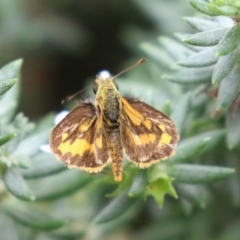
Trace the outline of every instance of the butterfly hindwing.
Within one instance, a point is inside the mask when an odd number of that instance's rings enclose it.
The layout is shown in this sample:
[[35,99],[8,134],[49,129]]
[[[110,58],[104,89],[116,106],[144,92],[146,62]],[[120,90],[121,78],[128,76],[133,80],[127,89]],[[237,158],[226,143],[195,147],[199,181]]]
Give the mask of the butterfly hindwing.
[[123,120],[124,124],[122,124],[122,140],[126,155],[128,156],[130,161],[134,162],[136,164],[141,168],[147,167],[156,162],[164,159],[170,156],[174,153],[174,148],[178,140],[178,136],[176,128],[173,122],[166,115],[146,104],[136,99],[126,98],[122,98],[122,104]]
[[101,119],[98,115],[95,106],[90,102],[86,102],[81,104],[70,112],[53,130],[50,139],[50,145],[51,149],[56,156],[70,168],[78,168],[87,171],[91,173],[101,171],[103,167],[107,164],[109,156],[108,151],[106,147],[106,140],[101,130]]

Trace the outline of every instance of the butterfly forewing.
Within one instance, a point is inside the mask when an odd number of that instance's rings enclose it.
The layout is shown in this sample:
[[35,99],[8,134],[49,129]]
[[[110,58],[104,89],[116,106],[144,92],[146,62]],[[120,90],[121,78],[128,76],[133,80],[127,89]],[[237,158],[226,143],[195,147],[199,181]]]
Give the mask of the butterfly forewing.
[[176,128],[173,122],[167,116],[148,105],[136,99],[131,99],[122,98],[122,110],[123,114],[122,135],[122,140],[126,155],[130,158],[128,159],[133,162],[142,168],[147,167],[156,162],[164,159],[170,156],[174,153],[174,148],[178,140],[178,136]]
[[78,168],[90,172],[100,172],[107,163],[109,157],[108,150],[106,147],[106,140],[102,133],[101,128],[101,118],[98,117],[97,111],[95,107],[92,103],[88,102],[81,104],[70,112],[53,130],[50,139],[50,145],[51,149],[56,156],[70,168]]

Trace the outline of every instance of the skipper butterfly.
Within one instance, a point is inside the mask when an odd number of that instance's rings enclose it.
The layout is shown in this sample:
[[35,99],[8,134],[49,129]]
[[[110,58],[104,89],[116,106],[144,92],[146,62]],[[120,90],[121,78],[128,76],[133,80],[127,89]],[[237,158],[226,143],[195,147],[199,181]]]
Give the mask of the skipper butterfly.
[[[179,138],[176,128],[172,120],[166,115],[145,103],[133,97],[122,96],[114,79],[119,74],[114,77],[103,78],[100,74],[95,81],[93,88],[94,93],[96,94],[95,103],[91,100],[86,100],[71,111],[53,130],[50,137],[50,148],[60,161],[64,162],[68,168],[77,168],[92,173],[100,172],[107,164],[111,163],[112,170],[115,181],[122,181],[123,163],[123,155],[125,154],[129,160],[135,164],[140,168],[146,168],[155,163],[172,156]],[[145,61],[141,58],[137,63],[123,72]]]

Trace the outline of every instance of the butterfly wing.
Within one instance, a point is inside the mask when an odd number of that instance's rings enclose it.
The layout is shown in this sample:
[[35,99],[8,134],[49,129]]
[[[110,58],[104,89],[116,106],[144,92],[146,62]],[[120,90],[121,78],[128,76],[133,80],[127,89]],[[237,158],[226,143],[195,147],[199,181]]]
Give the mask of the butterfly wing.
[[96,172],[100,172],[107,163],[109,158],[106,142],[106,139],[101,130],[101,120],[102,118],[98,116],[97,110],[93,104],[89,102],[86,102],[81,104],[70,112],[53,130],[50,137],[50,147],[53,153],[57,156],[59,160],[63,162],[70,168],[77,168],[92,173]]
[[150,106],[136,99],[130,99],[122,98],[122,110],[123,114],[122,125],[122,140],[126,155],[130,158],[128,159],[142,168],[148,167],[154,163],[167,158],[174,154],[174,149],[177,143],[179,137],[175,126],[171,119],[164,114]]

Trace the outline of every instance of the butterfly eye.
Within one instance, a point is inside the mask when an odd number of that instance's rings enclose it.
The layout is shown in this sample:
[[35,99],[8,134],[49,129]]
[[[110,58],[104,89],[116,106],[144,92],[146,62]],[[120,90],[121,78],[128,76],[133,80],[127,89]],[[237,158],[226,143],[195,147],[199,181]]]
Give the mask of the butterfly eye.
[[119,88],[118,84],[114,81],[113,81],[115,86],[118,91],[119,89]]
[[98,90],[98,85],[99,84],[95,83],[94,82],[93,89],[94,94],[96,94]]

